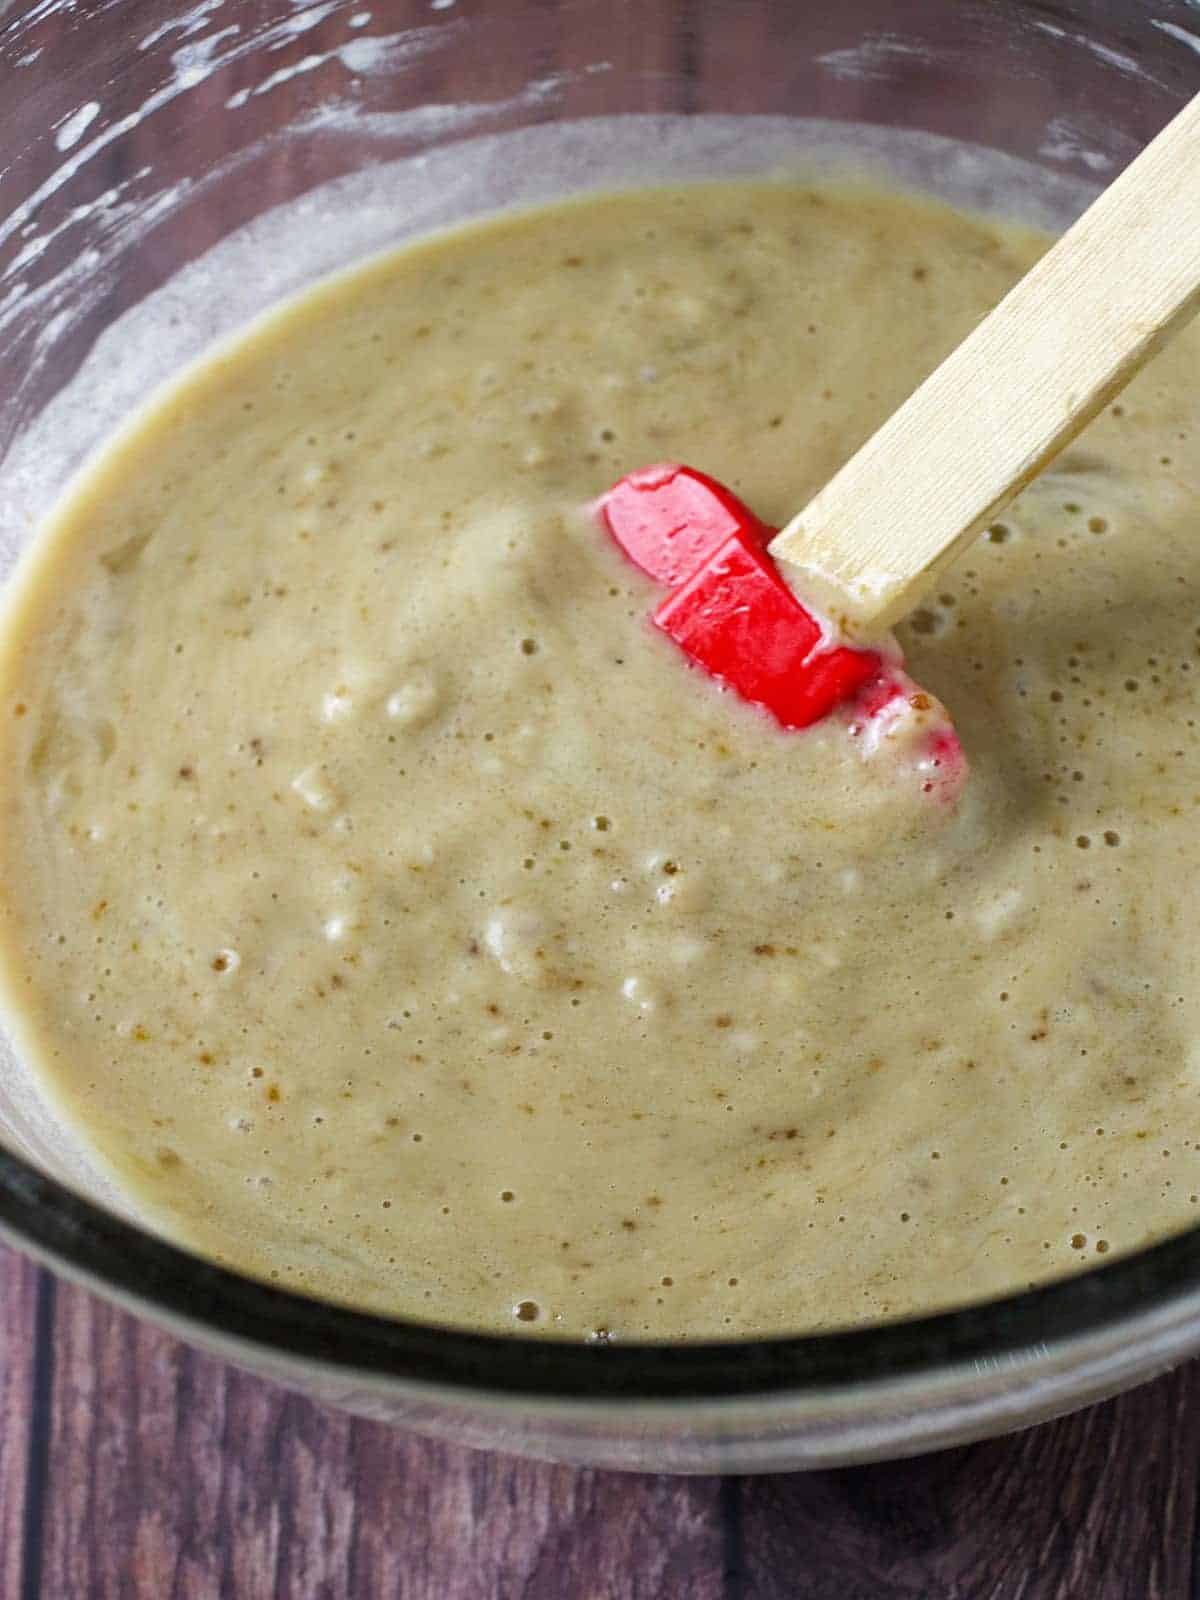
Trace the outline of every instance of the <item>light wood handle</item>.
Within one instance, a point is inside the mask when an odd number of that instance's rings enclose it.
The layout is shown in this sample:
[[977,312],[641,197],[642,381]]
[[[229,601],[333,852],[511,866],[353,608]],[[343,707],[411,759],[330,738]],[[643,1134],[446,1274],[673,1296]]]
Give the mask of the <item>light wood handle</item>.
[[1197,95],[997,307],[771,543],[773,558],[804,570],[788,576],[852,635],[888,626],[910,609],[940,572],[1119,391],[1197,308],[1200,298],[1200,102]]

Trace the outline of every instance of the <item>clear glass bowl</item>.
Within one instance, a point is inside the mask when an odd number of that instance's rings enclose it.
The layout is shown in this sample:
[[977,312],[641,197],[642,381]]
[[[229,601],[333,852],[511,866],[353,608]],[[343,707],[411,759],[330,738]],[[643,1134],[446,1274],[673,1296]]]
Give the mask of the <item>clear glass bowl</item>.
[[[1035,162],[1047,211],[1068,216],[1200,87],[1200,15],[1182,0],[1135,8],[1120,0],[849,0],[823,7],[782,0],[560,0],[408,0],[371,11],[374,0],[204,0],[183,11],[163,0],[0,0],[0,552],[4,573],[81,458],[160,380],[272,300],[365,253],[432,226],[512,202],[596,185],[777,167],[816,144],[848,144],[867,157],[902,146],[910,174],[961,199],[987,202],[953,138]],[[819,1337],[683,1346],[589,1346],[482,1335],[382,1319],[279,1291],[211,1266],[147,1233],[55,1126],[14,1052],[0,1054],[0,1228],[50,1266],[200,1345],[321,1399],[444,1437],[579,1463],[667,1471],[741,1471],[829,1465],[918,1452],[1040,1420],[1147,1378],[1200,1348],[1200,1231],[1057,1285],[951,1314]],[[351,184],[337,228],[322,227],[321,185]]]

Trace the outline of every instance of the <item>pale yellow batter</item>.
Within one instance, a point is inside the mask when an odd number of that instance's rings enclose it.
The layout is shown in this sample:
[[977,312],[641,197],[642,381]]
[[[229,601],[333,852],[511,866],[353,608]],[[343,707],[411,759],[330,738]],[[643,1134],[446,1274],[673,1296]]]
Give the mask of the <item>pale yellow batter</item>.
[[584,508],[624,470],[684,458],[729,481],[767,520],[786,520],[1043,249],[1043,237],[868,189],[746,184],[591,199],[442,237],[321,288],[194,373],[95,466],[45,533],[15,586],[0,664],[2,951],[8,1006],[57,1103],[158,1227],[247,1271],[358,1304],[464,1324],[622,1337],[782,1332],[891,1316],[1019,1288],[1196,1221],[1200,1173],[1200,942],[1191,908],[1200,854],[1195,682],[1200,672],[1195,450],[1200,338],[1186,336],[978,546],[902,633],[913,675],[949,705],[973,768],[958,809],[931,803],[896,750],[865,756],[840,723],[789,736],[694,672],[645,621],[659,591],[626,564]]

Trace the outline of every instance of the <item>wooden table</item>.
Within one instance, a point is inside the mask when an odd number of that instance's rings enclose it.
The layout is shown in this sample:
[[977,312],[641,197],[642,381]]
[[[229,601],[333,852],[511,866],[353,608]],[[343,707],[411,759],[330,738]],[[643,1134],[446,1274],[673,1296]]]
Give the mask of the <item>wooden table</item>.
[[789,1476],[678,1479],[571,1470],[443,1446],[329,1412],[203,1356],[0,1249],[0,1600],[894,1600],[1179,1600],[1200,1596],[1200,1541],[1197,1537],[1200,1443],[1200,1363],[1109,1403],[1020,1435],[894,1465]]

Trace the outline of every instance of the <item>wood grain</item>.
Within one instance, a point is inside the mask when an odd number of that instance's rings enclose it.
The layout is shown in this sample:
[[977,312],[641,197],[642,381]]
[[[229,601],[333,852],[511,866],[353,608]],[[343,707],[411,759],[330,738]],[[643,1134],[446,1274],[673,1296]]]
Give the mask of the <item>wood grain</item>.
[[1200,1365],[1195,1364],[1108,1404],[1016,1436],[913,1461],[836,1472],[742,1479],[680,1479],[579,1471],[448,1447],[333,1413],[230,1369],[45,1274],[0,1247],[0,1594],[4,1600],[639,1600],[1200,1600],[1194,1569],[1200,1425]]
[[907,1463],[746,1483],[742,1488],[748,1594],[760,1600],[876,1600],[880,1595],[915,1600],[967,1596],[990,1600],[1171,1600],[1195,1594],[1191,1566],[1197,1485],[1195,1431],[1200,1414],[1200,1369],[1193,1365],[1135,1392],[1040,1429]]
[[25,1556],[32,1542],[30,1524],[40,1483],[45,1421],[45,1392],[39,1385],[39,1324],[44,1335],[48,1300],[52,1292],[50,1279],[30,1262],[0,1249],[0,1597],[20,1595]]
[[[0,1422],[0,1506],[15,1508],[4,1527],[3,1600],[214,1600],[343,1600],[401,1594],[407,1600],[554,1600],[573,1595],[635,1600],[715,1600],[722,1595],[723,1531],[720,1482],[582,1472],[481,1454],[428,1442],[327,1411],[221,1365],[70,1286],[58,1285],[47,1342],[39,1350],[49,1401],[48,1467],[35,1520],[24,1514],[29,1457],[28,1422],[40,1381],[31,1354],[38,1274],[11,1252],[0,1252],[0,1292],[6,1312],[0,1335],[0,1373],[6,1374]],[[36,1520],[37,1549],[25,1543],[25,1528]]]

